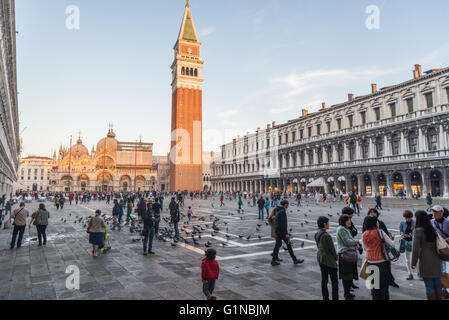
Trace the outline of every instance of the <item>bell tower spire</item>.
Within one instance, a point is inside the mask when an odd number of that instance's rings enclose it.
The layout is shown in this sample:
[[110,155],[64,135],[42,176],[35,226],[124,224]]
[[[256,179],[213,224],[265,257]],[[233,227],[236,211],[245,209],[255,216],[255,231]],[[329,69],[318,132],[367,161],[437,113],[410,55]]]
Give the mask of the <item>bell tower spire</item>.
[[202,191],[202,86],[203,80],[202,75],[203,61],[200,55],[201,44],[195,26],[188,0],[186,0],[186,5],[177,40],[174,47],[175,57],[171,67],[172,71],[172,114],[170,164],[170,191],[176,191]]

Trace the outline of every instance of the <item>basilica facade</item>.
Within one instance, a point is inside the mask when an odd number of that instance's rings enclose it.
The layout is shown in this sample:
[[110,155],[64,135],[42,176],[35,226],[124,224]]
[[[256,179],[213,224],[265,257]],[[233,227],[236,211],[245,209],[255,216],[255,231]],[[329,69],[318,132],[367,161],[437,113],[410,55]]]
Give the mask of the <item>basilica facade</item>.
[[310,113],[304,108],[300,117],[278,125],[274,122],[265,129],[258,128],[256,132],[237,138],[221,147],[221,154],[211,164],[213,190],[259,192],[282,191],[290,192],[307,191],[336,192],[345,194],[353,190],[368,196],[393,196],[406,192],[407,196],[424,196],[428,193],[436,197],[449,198],[449,69],[432,69],[423,73],[420,65],[415,65],[412,79],[396,85],[378,89],[376,84],[372,84],[371,93],[363,96],[348,95],[348,101],[327,107],[324,102],[320,111]]
[[[71,148],[60,147],[58,154],[54,153],[51,163],[51,168],[48,173],[48,185],[41,188],[37,186],[37,190],[57,192],[62,191],[143,191],[159,189],[156,165],[153,160],[153,144],[142,142],[121,142],[116,139],[116,135],[110,127],[106,136],[100,140],[90,153],[80,138],[76,142]],[[22,179],[26,180],[32,178],[26,176],[27,171],[25,167]]]

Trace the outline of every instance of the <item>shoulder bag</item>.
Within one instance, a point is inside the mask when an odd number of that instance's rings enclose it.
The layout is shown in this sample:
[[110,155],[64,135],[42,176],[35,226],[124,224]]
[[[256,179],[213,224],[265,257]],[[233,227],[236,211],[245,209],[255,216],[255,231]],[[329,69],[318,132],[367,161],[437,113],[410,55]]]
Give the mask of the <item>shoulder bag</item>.
[[[444,261],[449,261],[449,246],[448,244],[443,238],[440,234],[440,233],[435,230],[436,236],[437,234],[436,243],[436,247],[439,258]],[[438,223],[436,223],[436,227],[444,234],[446,235],[439,227]]]
[[381,234],[381,230],[378,230],[378,234],[381,241],[381,248],[383,255],[387,261],[395,262],[399,259],[400,255],[400,253],[393,247],[392,247],[386,243],[382,235]]
[[357,251],[354,249],[350,249],[341,254],[341,257],[344,261],[352,263],[357,262]]

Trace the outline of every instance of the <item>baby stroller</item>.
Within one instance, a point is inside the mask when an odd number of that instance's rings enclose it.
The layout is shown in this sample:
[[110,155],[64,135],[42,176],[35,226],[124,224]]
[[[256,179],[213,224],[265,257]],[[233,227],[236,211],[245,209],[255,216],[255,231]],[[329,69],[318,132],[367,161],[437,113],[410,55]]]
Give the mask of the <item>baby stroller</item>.
[[102,229],[103,235],[103,242],[99,249],[103,251],[104,255],[105,254],[111,249],[109,238],[109,234],[107,233],[105,228]]

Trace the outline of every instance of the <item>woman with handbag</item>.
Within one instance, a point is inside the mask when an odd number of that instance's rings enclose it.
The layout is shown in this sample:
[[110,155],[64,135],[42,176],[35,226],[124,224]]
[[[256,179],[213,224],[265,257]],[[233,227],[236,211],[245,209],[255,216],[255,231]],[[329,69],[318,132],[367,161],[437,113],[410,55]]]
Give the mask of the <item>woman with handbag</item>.
[[[43,203],[39,204],[39,209],[32,214],[31,219],[29,226],[34,225],[36,226],[38,237],[38,246],[46,245],[47,240],[46,233],[46,229],[48,225],[48,220],[50,216],[49,212],[46,210],[45,206]],[[43,243],[42,241],[43,238]]]
[[339,266],[339,276],[343,283],[345,300],[354,300],[354,295],[350,291],[354,279],[358,281],[357,261],[357,251],[360,246],[359,242],[353,238],[349,229],[351,225],[351,220],[349,216],[344,214],[339,217],[339,226],[336,231],[337,235],[337,251],[339,259],[338,268]]
[[88,224],[87,233],[89,233],[89,241],[93,246],[93,256],[95,257],[99,256],[97,252],[99,248],[103,243],[103,228],[106,229],[105,222],[101,219],[100,214],[101,216],[101,212],[100,210],[96,210],[95,212],[95,216],[90,219]]
[[399,226],[400,236],[400,246],[399,250],[402,255],[404,252],[406,266],[409,274],[407,280],[413,280],[414,278],[412,272],[411,266],[411,262],[412,242],[413,236],[412,236],[415,225],[413,218],[413,213],[408,210],[404,210],[403,216],[405,220],[401,221]]
[[364,226],[365,232],[363,233],[362,240],[366,250],[366,259],[369,266],[377,266],[377,274],[379,277],[378,281],[374,278],[374,285],[371,291],[373,300],[389,300],[389,286],[391,278],[390,264],[387,256],[385,258],[385,252],[382,247],[385,243],[394,248],[394,243],[385,232],[381,229],[379,227],[378,219],[373,216],[366,216],[364,220]]
[[415,230],[413,235],[412,258],[411,268],[415,270],[419,259],[419,276],[423,278],[426,290],[426,293],[428,300],[441,300],[442,295],[441,291],[442,291],[440,280],[442,276],[442,267],[440,262],[440,258],[436,249],[437,234],[430,222],[430,218],[426,212],[422,210],[418,210],[415,214],[416,222]]

